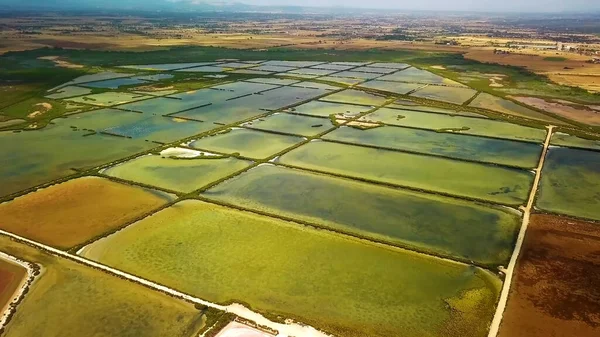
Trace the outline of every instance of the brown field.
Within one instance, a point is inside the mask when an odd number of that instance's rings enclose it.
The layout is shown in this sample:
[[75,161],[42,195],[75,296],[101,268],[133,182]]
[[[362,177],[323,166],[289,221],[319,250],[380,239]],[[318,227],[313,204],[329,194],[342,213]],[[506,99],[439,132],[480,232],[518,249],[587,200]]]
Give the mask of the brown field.
[[[600,64],[592,64],[585,62],[591,59],[591,57],[570,53],[559,53],[552,51],[543,52],[531,50],[520,50],[519,53],[503,54],[493,54],[493,48],[469,48],[465,54],[465,58],[481,62],[524,67],[531,71],[548,77],[552,81],[564,85],[577,86],[593,92],[599,92],[600,88]],[[557,56],[568,58],[564,61],[557,62],[545,60],[545,57]]]
[[0,228],[13,233],[62,249],[68,249],[121,226],[167,203],[171,197],[166,194],[114,182],[104,178],[94,177],[82,177],[30,193],[0,205],[0,213],[2,217]]
[[532,216],[519,260],[508,303],[500,329],[499,337],[595,337],[600,335],[600,228],[599,224],[550,215],[537,214]]
[[520,102],[536,108],[542,110],[550,112],[580,123],[595,126],[600,125],[600,112],[586,106],[569,105],[558,102],[546,100],[541,98],[531,97],[509,97]]
[[27,273],[26,269],[18,265],[6,260],[0,258],[0,313],[4,312],[7,306],[12,300],[14,293],[16,292],[24,278],[26,277]]

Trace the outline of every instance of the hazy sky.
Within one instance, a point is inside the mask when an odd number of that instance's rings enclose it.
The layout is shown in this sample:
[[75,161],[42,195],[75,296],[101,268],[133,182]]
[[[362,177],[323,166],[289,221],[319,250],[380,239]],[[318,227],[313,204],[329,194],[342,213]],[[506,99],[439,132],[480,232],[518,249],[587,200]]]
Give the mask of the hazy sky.
[[363,0],[303,0],[299,1],[283,0],[243,0],[239,2],[264,5],[278,5],[285,4],[309,6],[334,6],[357,7],[381,8],[415,9],[434,10],[438,9],[449,10],[474,10],[481,11],[483,10],[492,11],[500,10],[507,11],[577,11],[600,10],[600,0],[371,0],[367,1]]
[[19,7],[28,6],[60,7],[67,8],[73,7],[92,6],[96,8],[118,8],[128,7],[142,9],[168,5],[172,7],[178,3],[190,4],[206,2],[211,3],[219,2],[232,3],[238,2],[257,5],[281,5],[304,6],[334,6],[372,8],[385,8],[410,10],[475,11],[483,11],[492,12],[496,11],[511,12],[558,12],[562,11],[593,12],[600,12],[600,0],[0,0],[0,9],[3,4]]

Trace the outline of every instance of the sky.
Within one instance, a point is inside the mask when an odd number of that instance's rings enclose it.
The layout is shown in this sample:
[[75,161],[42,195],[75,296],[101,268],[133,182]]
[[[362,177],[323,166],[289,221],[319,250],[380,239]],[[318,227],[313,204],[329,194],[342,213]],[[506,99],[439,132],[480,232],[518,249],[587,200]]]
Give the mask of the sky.
[[600,0],[415,0],[293,0],[0,0],[0,5],[24,6],[67,7],[91,5],[96,8],[111,8],[129,6],[140,9],[149,9],[160,6],[179,7],[205,2],[214,3],[222,2],[231,3],[237,2],[254,5],[299,6],[334,7],[379,8],[386,9],[417,10],[462,11],[493,12],[558,12],[565,11],[586,12],[595,11],[600,12]]
[[304,6],[333,6],[356,7],[426,10],[489,11],[585,11],[591,9],[600,10],[600,0],[417,0],[371,0],[367,1],[363,0],[304,0],[300,1],[286,0],[243,0],[243,2],[251,4],[268,5],[280,5],[284,4],[293,5],[301,4]]

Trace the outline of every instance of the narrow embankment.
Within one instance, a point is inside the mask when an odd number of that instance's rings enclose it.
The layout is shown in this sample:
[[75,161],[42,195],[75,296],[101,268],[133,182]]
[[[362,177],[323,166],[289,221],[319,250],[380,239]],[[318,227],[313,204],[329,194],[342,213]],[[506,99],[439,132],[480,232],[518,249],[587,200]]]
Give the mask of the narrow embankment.
[[511,259],[505,271],[506,276],[496,311],[489,332],[488,337],[497,337],[506,306],[514,272],[516,265],[522,246],[529,223],[531,213],[538,188],[542,170],[550,142],[553,130],[556,127],[551,125],[547,127],[548,131],[538,165],[535,171],[535,176],[532,188],[526,206],[520,208],[523,212],[523,218],[521,227]]

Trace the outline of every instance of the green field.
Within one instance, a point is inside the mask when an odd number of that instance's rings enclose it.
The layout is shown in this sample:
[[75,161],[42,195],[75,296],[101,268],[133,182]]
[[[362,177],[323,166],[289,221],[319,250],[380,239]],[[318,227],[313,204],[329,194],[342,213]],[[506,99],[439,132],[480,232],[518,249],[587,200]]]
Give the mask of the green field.
[[228,176],[249,166],[251,162],[240,160],[233,158],[227,158],[204,156],[193,158],[174,158],[157,155],[146,155],[107,169],[101,172],[106,175],[149,185],[173,191],[189,193],[206,185]]
[[237,128],[230,131],[205,137],[192,142],[188,145],[199,150],[213,151],[221,153],[230,154],[238,153],[242,156],[255,159],[265,159],[297,144],[305,140],[301,137],[273,134],[254,130],[242,129]]
[[365,119],[375,121],[380,121],[386,124],[409,127],[432,130],[440,132],[447,132],[458,133],[497,138],[542,143],[546,135],[546,130],[523,126],[500,121],[459,116],[445,115],[409,110],[405,110],[382,108],[364,117]]
[[537,144],[456,134],[443,133],[392,126],[386,126],[367,130],[363,130],[349,127],[342,127],[324,136],[323,139],[361,145],[367,145],[389,149],[394,149],[412,152],[437,155],[452,158],[514,166],[530,169],[537,166],[541,152],[542,146]]
[[278,132],[303,136],[314,136],[332,129],[335,127],[329,119],[296,115],[285,113],[275,113],[273,115],[246,123],[244,126],[254,129]]
[[[320,226],[374,240],[433,254],[494,267],[507,264],[520,218],[516,212],[505,209],[489,207],[456,199],[384,187],[269,165],[262,165],[202,193],[203,197],[249,209],[303,221]],[[467,242],[485,242],[485,245],[472,245]]]
[[8,325],[4,327],[3,336],[10,337],[35,336],[56,336],[71,337],[94,336],[132,337],[136,336],[153,337],[161,337],[165,336],[182,337],[196,336],[208,327],[204,326],[207,319],[192,305],[119,278],[65,259],[43,253],[26,245],[17,243],[5,237],[0,237],[0,245],[3,251],[19,258],[42,266],[43,270],[34,283]]
[[559,132],[552,133],[551,144],[554,145],[585,149],[596,150],[600,150],[600,140],[595,140],[587,139]]
[[324,172],[384,183],[488,201],[515,206],[523,204],[527,199],[533,180],[533,173],[526,171],[499,167],[483,164],[465,162],[449,159],[384,150],[320,141],[313,141],[280,157],[277,162],[298,167]]
[[557,147],[549,150],[542,173],[540,186],[536,202],[536,207],[542,210],[597,220],[600,220],[600,174],[600,152]]
[[391,248],[385,248],[278,220],[202,202],[189,200],[178,203],[84,249],[83,256],[170,286],[185,292],[219,303],[242,301],[262,312],[290,317],[340,336],[434,336],[456,337],[481,336],[487,331],[501,285],[500,280],[488,272],[478,268]]

